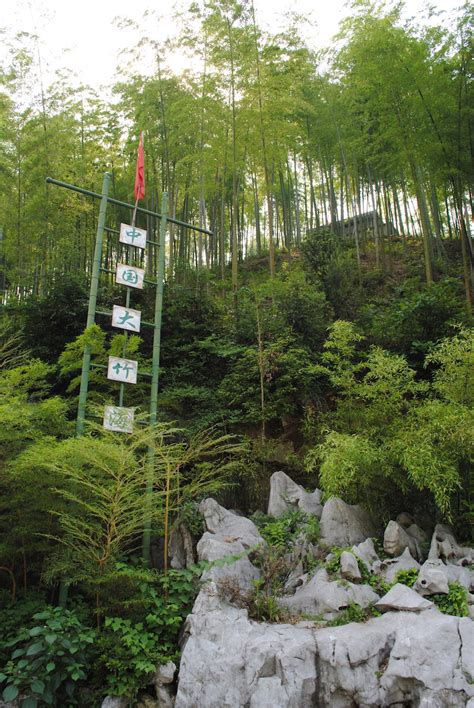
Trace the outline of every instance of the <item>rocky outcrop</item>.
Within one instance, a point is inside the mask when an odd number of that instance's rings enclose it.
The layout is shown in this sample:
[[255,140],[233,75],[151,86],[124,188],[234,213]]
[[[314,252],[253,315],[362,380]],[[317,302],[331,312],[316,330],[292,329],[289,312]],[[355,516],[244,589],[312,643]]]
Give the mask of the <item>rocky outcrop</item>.
[[340,560],[340,569],[342,577],[348,580],[357,581],[361,580],[361,574],[357,560],[354,554],[345,550],[341,555]]
[[[420,566],[421,546],[427,538],[408,513],[401,514],[385,529],[385,548],[395,557],[380,560],[371,537],[376,533],[372,521],[361,507],[349,505],[334,497],[325,504],[321,514],[321,545],[310,544],[304,532],[285,546],[281,566],[262,565],[262,575],[285,567],[284,595],[269,598],[287,613],[293,624],[270,624],[251,620],[248,614],[254,581],[261,573],[248,558],[265,558],[265,554],[253,557],[252,549],[265,544],[254,524],[208,499],[200,505],[208,529],[197,546],[198,558],[211,561],[233,556],[239,558],[232,563],[211,567],[204,575],[205,583],[186,622],[175,708],[355,708],[380,708],[411,706],[421,708],[474,707],[474,623],[470,617],[456,617],[440,613],[430,595],[449,592],[452,579],[472,589],[472,571],[467,566],[473,550],[459,545],[448,527],[436,526],[431,545],[430,559]],[[276,515],[301,507],[312,496],[280,472],[272,480],[273,497],[269,509]],[[361,561],[372,574],[370,583],[378,588],[394,583],[399,570],[415,570],[419,574],[413,589],[397,582],[381,598],[370,585]],[[363,622],[333,626],[351,614],[340,612],[348,608],[356,610],[355,616],[369,616],[372,606],[383,614]],[[333,546],[351,548],[340,553],[327,554]],[[474,616],[474,595],[468,595],[470,616]],[[222,592],[227,587],[237,588],[237,592]]]
[[204,518],[207,529],[210,533],[215,534],[223,541],[230,543],[238,541],[242,544],[244,548],[249,549],[257,546],[264,542],[256,526],[251,520],[246,518],[226,509],[220,505],[212,498],[208,498],[201,502],[199,509]]
[[170,661],[165,664],[158,666],[155,674],[153,678],[153,682],[156,694],[156,704],[157,708],[173,708],[175,702],[175,698],[171,686],[173,683],[176,672],[176,665]]
[[380,560],[374,546],[373,538],[368,538],[363,542],[358,544],[352,547],[352,552],[358,559],[362,560],[368,569],[371,570],[374,564]]
[[375,603],[375,608],[383,612],[388,610],[409,611],[421,611],[435,607],[433,603],[425,599],[412,589],[402,584],[398,583],[390,589],[388,593]]
[[220,582],[225,578],[230,580],[237,585],[243,590],[249,590],[252,585],[252,581],[256,579],[260,576],[258,569],[253,566],[246,554],[246,550],[240,541],[226,541],[216,534],[211,534],[206,532],[198,543],[197,548],[199,560],[213,561],[241,556],[238,560],[230,560],[224,565],[214,565],[204,572],[202,576],[202,581],[207,581],[212,580],[216,582]]
[[170,566],[174,569],[182,569],[191,566],[195,561],[193,549],[193,538],[185,523],[182,523],[172,528],[169,540],[168,555],[170,559]]
[[402,570],[419,570],[421,566],[411,555],[409,550],[407,547],[399,557],[391,559],[387,559],[374,563],[372,567],[373,571],[382,576],[387,583],[392,583],[395,579],[398,572]]
[[291,625],[272,625],[250,621],[245,610],[230,606],[219,599],[215,587],[202,590],[187,624],[187,636],[182,658],[176,708],[236,708],[241,705],[256,708],[308,708],[313,707],[350,708],[356,705],[366,708],[399,705],[423,706],[433,708],[465,706],[474,693],[474,623],[467,618],[450,617],[430,608],[420,612],[388,612],[363,624],[318,629],[307,622]]
[[207,581],[222,582],[224,579],[244,591],[248,591],[252,586],[252,581],[260,576],[258,569],[253,566],[247,555],[247,551],[265,543],[254,523],[248,519],[225,509],[212,499],[205,499],[200,506],[200,510],[204,517],[208,531],[204,533],[197,545],[198,560],[215,561],[228,558],[229,562],[223,565],[214,565],[203,573],[202,580]]
[[380,598],[369,586],[356,584],[346,581],[330,581],[326,569],[320,569],[303,585],[297,588],[293,595],[280,598],[278,602],[293,614],[321,615],[325,618],[330,618],[340,611],[345,609],[352,604],[357,604],[364,609]]
[[432,538],[428,558],[430,560],[436,560],[440,559],[446,563],[450,562],[460,565],[468,565],[474,563],[474,549],[467,547],[463,547],[458,544],[451,529],[447,525],[438,524],[435,528]]
[[363,542],[368,538],[375,535],[376,531],[375,527],[368,513],[361,507],[357,505],[349,505],[337,497],[331,497],[324,505],[321,517],[321,541],[329,547],[337,546],[342,547],[350,546]]
[[409,549],[411,556],[417,559],[421,559],[421,549],[419,539],[422,535],[418,533],[418,526],[408,527],[414,529],[414,534],[411,534],[408,529],[403,528],[400,524],[395,521],[391,520],[386,527],[384,535],[384,549],[386,553],[392,556],[398,556],[402,554],[405,549]]
[[271,516],[277,517],[282,515],[293,509],[298,509],[307,513],[316,515],[319,519],[322,513],[321,494],[320,490],[316,489],[312,492],[306,492],[301,486],[296,483],[282,471],[278,471],[273,474],[270,479],[270,493],[267,514]]

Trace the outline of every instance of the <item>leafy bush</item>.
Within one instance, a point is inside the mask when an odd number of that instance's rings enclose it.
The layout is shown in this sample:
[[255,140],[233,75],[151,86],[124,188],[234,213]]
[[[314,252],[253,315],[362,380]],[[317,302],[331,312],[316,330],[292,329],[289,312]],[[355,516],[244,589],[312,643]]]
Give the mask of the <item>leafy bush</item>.
[[328,622],[326,626],[341,626],[353,622],[363,622],[372,617],[381,615],[380,613],[372,607],[370,606],[364,609],[356,603],[350,603],[348,607],[340,612],[338,616]]
[[159,643],[156,634],[148,629],[143,623],[134,623],[130,620],[116,617],[106,618],[104,628],[98,641],[99,659],[99,666],[105,674],[105,685],[107,693],[118,696],[124,696],[134,699],[139,689],[148,685],[150,675],[155,671],[161,655]]
[[185,570],[172,570],[165,574],[120,564],[117,569],[118,575],[129,581],[136,580],[135,591],[133,595],[129,593],[129,599],[121,611],[128,616],[110,616],[105,618],[104,627],[98,640],[99,658],[99,672],[103,675],[109,692],[113,695],[126,696],[133,699],[138,691],[148,683],[150,674],[155,670],[157,664],[179,659],[178,635],[184,620],[189,613],[200,586],[198,578],[207,564],[199,564]]
[[[387,593],[390,587],[381,577],[371,572],[363,561],[355,555],[358,564],[359,570],[361,574],[362,582],[369,585],[377,592],[382,595]],[[341,556],[344,551],[352,552],[351,548],[337,547],[333,547],[331,550],[331,557],[326,562],[325,566],[329,575],[336,576],[340,571],[340,564]]]
[[316,543],[320,534],[320,527],[317,517],[299,510],[294,510],[276,518],[267,516],[260,514],[256,514],[252,517],[259,529],[262,536],[270,546],[280,550],[290,547],[297,537],[304,534],[309,542]]
[[466,589],[460,584],[456,582],[449,583],[449,594],[435,594],[430,596],[430,600],[434,602],[438,608],[443,613],[462,617],[466,617],[469,614],[467,598],[468,594]]
[[417,579],[419,571],[416,569],[412,569],[404,570],[402,569],[397,572],[394,578],[393,585],[400,583],[405,585],[409,587],[413,587]]
[[436,341],[452,333],[452,321],[463,318],[462,301],[458,280],[446,279],[429,287],[414,286],[407,288],[397,297],[392,297],[385,307],[383,303],[374,308],[371,326],[371,333],[377,342],[383,346],[403,352],[416,364],[420,364]]
[[31,628],[20,630],[19,635],[5,644],[13,651],[0,676],[0,681],[5,683],[3,697],[5,701],[14,701],[20,693],[27,697],[22,702],[22,708],[35,708],[39,705],[80,705],[79,692],[81,681],[85,680],[90,662],[92,646],[96,638],[96,631],[83,625],[74,612],[61,608],[50,607],[32,617],[37,622]]
[[13,601],[10,597],[4,599],[3,592],[0,595],[0,624],[2,635],[0,646],[0,666],[4,666],[9,658],[11,651],[8,642],[16,638],[21,630],[31,626],[33,622],[33,616],[44,609],[47,603],[42,595],[38,593],[28,593],[23,597]]

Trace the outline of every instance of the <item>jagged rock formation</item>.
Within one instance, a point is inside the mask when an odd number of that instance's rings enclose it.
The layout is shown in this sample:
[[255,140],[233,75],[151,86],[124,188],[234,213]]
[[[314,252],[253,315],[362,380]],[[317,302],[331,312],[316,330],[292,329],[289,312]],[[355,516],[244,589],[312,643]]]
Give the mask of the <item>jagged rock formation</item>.
[[305,491],[301,486],[296,483],[282,471],[278,471],[271,476],[270,483],[270,491],[267,515],[278,517],[290,510],[295,508],[308,513],[315,514],[319,519],[322,513],[321,492],[317,489],[311,493]]
[[[374,524],[364,510],[332,497],[319,512],[319,492],[307,493],[281,472],[272,478],[272,495],[269,511],[276,517],[295,507],[308,512],[312,504],[315,516],[321,516],[321,547],[328,549],[334,545],[352,548],[341,553],[338,579],[321,566],[312,574],[303,572],[302,554],[320,551],[299,537],[289,558],[295,562],[284,590],[288,594],[275,600],[294,614],[303,612],[321,617],[321,621],[295,618],[292,624],[272,624],[250,620],[247,608],[221,591],[221,581],[233,584],[244,596],[260,573],[248,557],[248,551],[263,541],[253,522],[221,508],[214,500],[206,500],[201,506],[208,530],[198,544],[198,557],[210,560],[242,552],[243,556],[235,563],[207,571],[207,580],[186,623],[175,708],[304,708],[314,706],[333,708],[408,706],[430,708],[474,706],[474,622],[469,618],[442,614],[429,598],[432,593],[447,593],[452,579],[474,591],[473,573],[465,566],[473,561],[472,549],[459,546],[449,528],[437,525],[432,541],[429,560],[420,567],[421,545],[427,536],[407,513],[398,516],[385,535],[394,558],[380,559],[373,544]],[[382,614],[367,621],[339,626],[320,626],[354,602],[361,608],[373,604]],[[414,589],[399,583],[384,593],[364,584],[358,560],[373,574],[392,585],[399,570],[419,572]]]
[[465,706],[474,693],[474,624],[470,619],[446,616],[436,610],[425,609],[421,612],[388,612],[363,624],[351,624],[340,627],[316,629],[307,622],[290,625],[265,624],[249,620],[246,610],[232,607],[220,598],[216,586],[211,585],[202,590],[187,623],[187,638],[183,653],[175,708],[266,708],[307,708],[315,706],[335,708],[406,705],[442,708],[449,706]]

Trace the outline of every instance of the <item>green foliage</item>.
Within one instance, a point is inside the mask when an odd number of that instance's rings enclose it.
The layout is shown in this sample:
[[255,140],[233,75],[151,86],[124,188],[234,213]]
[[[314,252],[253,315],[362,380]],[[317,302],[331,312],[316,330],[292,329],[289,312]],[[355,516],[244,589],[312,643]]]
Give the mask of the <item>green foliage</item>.
[[248,609],[250,618],[261,622],[280,623],[288,622],[291,618],[288,610],[280,606],[277,598],[266,589],[266,581],[263,579],[253,581],[254,587]]
[[459,333],[450,338],[446,338],[436,345],[425,359],[425,365],[433,365],[437,366],[434,376],[433,389],[447,402],[470,406],[474,405],[474,377],[472,373],[474,369],[474,329],[459,328]]
[[204,519],[199,510],[199,502],[190,500],[184,502],[177,512],[175,523],[177,525],[181,523],[184,523],[186,527],[193,537],[199,539],[206,529]]
[[370,332],[377,342],[388,349],[401,351],[415,363],[420,364],[439,339],[453,333],[452,323],[457,319],[462,319],[462,306],[459,296],[459,283],[449,278],[427,288],[411,290],[406,284],[405,289],[409,292],[402,292],[399,297],[393,298],[384,306],[370,306],[372,310],[372,317]]
[[291,571],[291,565],[284,557],[282,551],[275,547],[269,546],[262,546],[251,553],[251,562],[260,569],[261,577],[253,581],[253,590],[248,598],[247,605],[250,617],[259,621],[278,622],[289,621],[289,612],[280,606],[277,597],[283,593],[284,584]]
[[99,661],[105,674],[105,689],[109,695],[124,696],[134,699],[139,689],[147,685],[151,674],[155,671],[161,654],[156,635],[153,631],[149,631],[143,623],[133,623],[130,619],[114,618],[106,618],[104,631],[100,635],[97,645],[99,653]]
[[262,536],[269,545],[281,551],[290,547],[298,537],[304,534],[310,543],[316,543],[319,538],[320,532],[319,520],[314,515],[308,514],[300,510],[295,510],[278,517],[269,517],[259,513],[254,514],[252,518],[258,527]]
[[13,568],[21,560],[25,574],[30,563],[34,569],[41,565],[46,543],[39,535],[47,529],[51,500],[50,488],[56,480],[49,474],[38,477],[29,466],[22,463],[31,448],[47,446],[55,439],[68,434],[70,426],[66,419],[67,403],[58,397],[46,397],[49,388],[47,378],[51,371],[51,367],[37,360],[32,361],[15,368],[2,370],[0,374],[0,415],[2,419],[0,435],[0,565]]
[[[378,593],[382,595],[387,593],[391,587],[379,576],[371,572],[363,561],[356,556],[356,558],[361,576],[362,582],[369,585]],[[334,578],[338,576],[340,572],[340,562],[341,556],[344,551],[352,552],[351,548],[347,547],[332,547],[330,557],[327,561],[326,559],[325,567],[329,575]]]
[[4,666],[9,658],[11,652],[8,642],[14,639],[23,628],[31,626],[33,616],[45,608],[46,603],[44,598],[41,594],[35,593],[28,593],[23,597],[13,599],[5,592],[0,594],[0,625],[2,629],[2,636],[0,648],[0,666]]
[[328,496],[339,496],[353,502],[357,499],[360,485],[369,486],[373,479],[380,471],[382,464],[382,460],[379,449],[366,438],[361,435],[350,435],[331,431],[326,436],[324,442],[318,447],[309,452],[306,458],[306,464],[309,471],[316,469],[319,463],[321,485]]
[[413,569],[405,570],[402,569],[397,572],[394,578],[393,584],[401,583],[409,587],[413,587],[417,579],[419,572],[417,569]]
[[340,626],[353,622],[361,623],[365,621],[371,617],[378,616],[381,614],[372,607],[365,608],[365,609],[356,603],[350,603],[348,607],[340,612],[337,617],[327,622],[327,626],[333,627]]
[[12,313],[21,323],[24,334],[24,342],[27,349],[31,351],[32,356],[54,364],[67,343],[72,341],[83,329],[86,321],[87,309],[88,287],[84,275],[69,273],[65,275],[57,275],[49,285],[49,292],[43,296],[31,296],[20,305],[12,309]]
[[20,694],[25,695],[26,699],[22,701],[22,707],[31,708],[41,705],[81,705],[80,690],[81,684],[86,678],[91,659],[92,646],[96,638],[96,631],[83,625],[73,612],[60,608],[49,608],[33,615],[34,625],[27,629],[22,629],[16,637],[7,642],[7,646],[13,651],[0,676],[0,682],[4,683],[3,697],[5,701],[12,701]]
[[[99,660],[99,673],[105,676],[108,692],[112,695],[126,696],[133,700],[139,689],[146,685],[157,664],[179,659],[178,636],[185,618],[191,611],[194,600],[200,588],[199,577],[208,564],[201,563],[184,570],[170,570],[165,574],[119,563],[113,576],[115,585],[125,582],[128,586],[125,600],[117,604],[115,610],[120,610],[120,616],[106,616],[103,629],[98,640]],[[225,558],[220,563],[232,562],[232,558]]]
[[404,494],[428,491],[443,514],[449,519],[454,494],[465,486],[474,457],[471,432],[474,425],[473,408],[459,400],[458,381],[463,380],[462,397],[468,392],[473,377],[470,362],[470,335],[466,332],[439,345],[427,363],[438,363],[433,384],[417,381],[414,371],[401,356],[373,347],[358,362],[355,356],[353,327],[348,323],[334,323],[323,356],[324,365],[318,368],[341,391],[337,407],[324,416],[323,440],[309,450],[306,457],[307,470],[319,470],[321,485],[326,493],[341,496],[356,503],[364,496],[365,503],[374,508],[388,508],[395,489]]
[[302,246],[302,255],[309,271],[314,273],[320,277],[326,275],[328,271],[329,265],[336,255],[337,249],[337,241],[335,235],[330,229],[323,227],[309,233]]
[[431,595],[429,599],[434,602],[440,611],[447,614],[463,617],[465,617],[469,615],[467,598],[468,596],[467,590],[460,584],[456,582],[448,583],[449,587],[449,594],[437,594]]

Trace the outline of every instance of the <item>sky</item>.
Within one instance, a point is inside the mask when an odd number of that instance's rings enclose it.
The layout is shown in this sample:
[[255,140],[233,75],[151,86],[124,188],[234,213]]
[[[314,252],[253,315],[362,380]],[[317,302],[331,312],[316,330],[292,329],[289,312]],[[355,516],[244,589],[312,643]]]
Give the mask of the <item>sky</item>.
[[[42,68],[46,84],[52,80],[56,68],[70,69],[77,77],[76,81],[98,89],[102,86],[111,85],[117,77],[116,71],[122,50],[136,45],[141,33],[131,28],[120,29],[114,18],[126,17],[140,24],[155,39],[163,41],[175,32],[178,24],[174,18],[173,2],[166,4],[159,2],[134,2],[130,0],[83,0],[76,2],[65,0],[17,0],[17,2],[3,2],[0,14],[0,28],[6,31],[7,37],[21,30],[38,35],[41,39],[40,48]],[[258,24],[265,29],[276,30],[281,27],[287,12],[295,11],[311,20],[314,24],[306,26],[305,35],[314,47],[327,46],[338,29],[339,21],[348,13],[343,0],[254,0]],[[454,8],[460,4],[460,0],[432,0],[432,5],[445,12],[446,22]],[[406,4],[409,15],[416,15],[426,9],[426,0],[407,0]],[[8,61],[8,44],[0,41],[0,65]],[[179,71],[182,65],[181,56],[173,56],[174,69]],[[144,21],[143,13],[150,8],[154,14]],[[145,59],[142,64],[144,73],[150,73]]]

